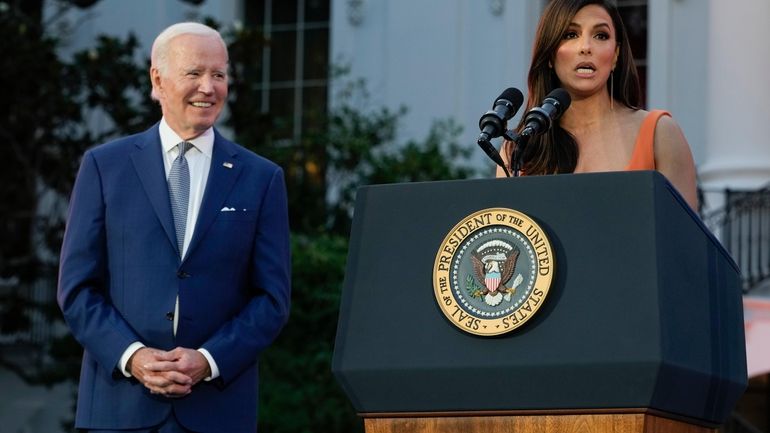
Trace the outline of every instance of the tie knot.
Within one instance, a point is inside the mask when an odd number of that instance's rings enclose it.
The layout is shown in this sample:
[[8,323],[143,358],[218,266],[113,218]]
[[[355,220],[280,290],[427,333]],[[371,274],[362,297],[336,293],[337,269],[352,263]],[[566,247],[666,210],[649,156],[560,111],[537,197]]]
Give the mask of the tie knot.
[[177,145],[177,146],[179,150],[179,156],[184,156],[185,154],[189,149],[193,147],[193,144],[189,142],[185,141],[181,142]]

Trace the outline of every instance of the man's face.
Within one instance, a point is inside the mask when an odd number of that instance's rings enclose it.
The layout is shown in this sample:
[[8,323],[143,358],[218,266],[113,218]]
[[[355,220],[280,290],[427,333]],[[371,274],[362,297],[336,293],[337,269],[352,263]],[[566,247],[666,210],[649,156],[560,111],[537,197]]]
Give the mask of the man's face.
[[228,60],[226,50],[217,38],[190,34],[184,34],[170,40],[167,68],[163,73],[155,67],[150,70],[153,86],[161,104],[164,117],[171,128],[183,139],[191,139],[201,134],[215,123],[225,103],[228,91],[227,72]]

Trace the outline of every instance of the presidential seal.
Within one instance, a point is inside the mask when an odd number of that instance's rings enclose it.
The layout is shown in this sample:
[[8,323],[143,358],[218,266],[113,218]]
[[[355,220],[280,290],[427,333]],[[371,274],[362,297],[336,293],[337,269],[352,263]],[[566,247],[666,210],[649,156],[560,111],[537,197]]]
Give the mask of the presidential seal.
[[534,316],[543,303],[551,286],[554,269],[554,256],[550,242],[541,227],[523,213],[507,208],[491,208],[476,212],[460,221],[446,236],[439,249],[434,263],[433,280],[435,297],[442,311],[449,321],[462,330],[479,336],[492,336],[509,332],[521,326]]

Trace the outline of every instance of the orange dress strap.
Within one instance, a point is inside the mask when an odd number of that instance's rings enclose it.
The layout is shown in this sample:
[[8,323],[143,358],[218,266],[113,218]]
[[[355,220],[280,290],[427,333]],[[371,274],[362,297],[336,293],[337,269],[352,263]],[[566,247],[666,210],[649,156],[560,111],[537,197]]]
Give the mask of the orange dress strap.
[[669,112],[662,110],[651,110],[645,118],[640,128],[631,159],[625,171],[642,170],[655,170],[654,140],[655,136],[655,130],[659,119],[664,115],[671,116]]

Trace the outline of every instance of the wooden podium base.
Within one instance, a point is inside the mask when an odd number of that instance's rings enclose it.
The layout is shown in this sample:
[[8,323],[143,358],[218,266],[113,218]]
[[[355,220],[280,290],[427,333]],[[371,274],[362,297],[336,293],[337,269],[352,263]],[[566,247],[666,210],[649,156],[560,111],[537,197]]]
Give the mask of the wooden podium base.
[[716,433],[717,429],[668,418],[644,412],[638,413],[584,414],[510,415],[476,416],[411,416],[377,417],[364,417],[365,433],[540,433]]

